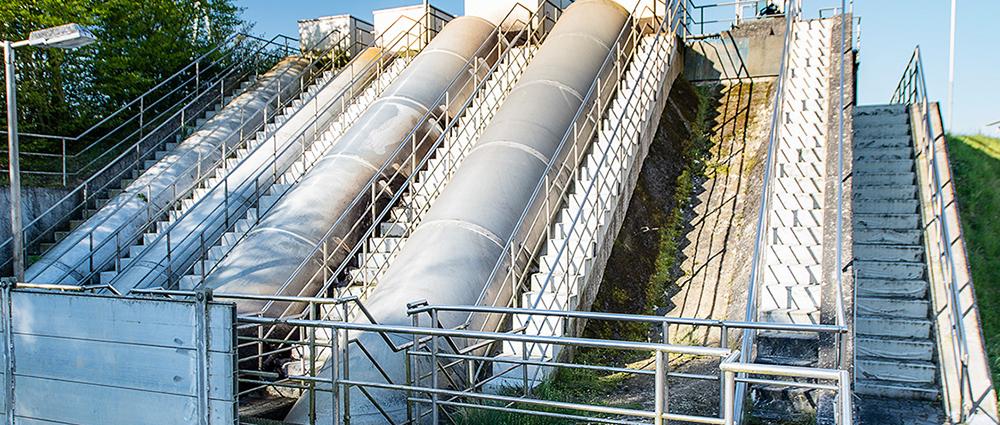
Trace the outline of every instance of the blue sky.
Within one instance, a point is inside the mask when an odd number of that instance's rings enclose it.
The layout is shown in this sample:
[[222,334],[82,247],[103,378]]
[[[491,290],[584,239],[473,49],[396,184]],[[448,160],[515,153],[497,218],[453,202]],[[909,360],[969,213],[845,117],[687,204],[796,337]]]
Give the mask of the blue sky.
[[[860,104],[882,103],[887,102],[915,45],[921,45],[930,98],[945,103],[947,94],[948,38],[950,0],[855,0],[855,12],[862,20],[858,97]],[[959,0],[954,121],[949,127],[959,133],[983,133],[1000,136],[998,127],[987,128],[985,124],[1000,120],[1000,49],[996,46],[1000,38],[1000,0]],[[348,13],[371,21],[371,10],[404,5],[420,4],[420,0],[237,0],[247,20],[255,23],[254,32],[270,35],[281,33],[297,35],[296,20],[336,14]],[[435,0],[433,4],[453,14],[462,15],[463,0]],[[804,0],[806,10],[814,0]]]

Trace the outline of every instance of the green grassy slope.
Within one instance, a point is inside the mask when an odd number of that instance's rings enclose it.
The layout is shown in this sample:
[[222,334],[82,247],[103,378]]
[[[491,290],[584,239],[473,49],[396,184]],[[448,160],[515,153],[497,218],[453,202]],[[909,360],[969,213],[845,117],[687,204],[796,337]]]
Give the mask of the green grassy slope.
[[1000,140],[983,136],[948,136],[949,157],[955,178],[959,207],[982,324],[985,341],[990,359],[994,385],[1000,384]]

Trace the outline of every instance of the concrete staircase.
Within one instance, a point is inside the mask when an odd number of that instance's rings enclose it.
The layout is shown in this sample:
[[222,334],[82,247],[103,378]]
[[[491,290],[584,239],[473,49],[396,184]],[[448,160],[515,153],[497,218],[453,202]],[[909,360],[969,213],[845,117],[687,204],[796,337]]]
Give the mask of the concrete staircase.
[[933,328],[917,189],[913,146],[906,105],[879,105],[857,107],[854,120],[854,261],[857,272],[856,373],[855,393],[863,395],[899,399],[935,400],[939,393]]
[[364,250],[356,255],[355,261],[356,267],[348,270],[348,285],[338,289],[338,296],[358,295],[363,301],[377,284],[411,233],[419,224],[424,214],[452,177],[454,171],[474,145],[495,114],[537,50],[537,46],[513,47],[509,53],[503,57],[481,91],[477,94],[462,116],[427,162],[425,169],[418,171],[406,193],[390,211],[388,219],[379,224],[376,233],[365,242]]
[[278,177],[277,181],[257,200],[256,205],[249,208],[244,215],[229,228],[207,252],[203,258],[196,262],[186,275],[180,279],[178,289],[189,290],[198,287],[203,280],[228,253],[270,210],[275,204],[311,167],[330,148],[364,111],[373,102],[379,97],[384,89],[389,86],[408,64],[409,58],[397,58],[382,72],[378,78],[366,87],[334,121],[330,126],[302,155],[294,164]]
[[135,180],[158,162],[164,158],[188,136],[202,127],[205,123],[219,112],[232,100],[256,84],[256,76],[251,76],[248,80],[244,81],[231,93],[223,97],[220,103],[215,105],[212,109],[206,110],[202,116],[196,119],[194,127],[179,131],[174,136],[173,141],[164,143],[159,149],[153,152],[151,158],[135,164],[122,180],[102,195],[96,197],[79,211],[76,218],[69,220],[67,230],[60,230],[53,233],[53,238],[51,242],[44,242],[30,249],[31,255],[42,255],[58,243],[102,208],[113,198],[119,195]]
[[[144,232],[137,242],[121,252],[113,268],[100,273],[100,284],[112,284],[119,272],[127,268],[131,261],[141,255],[148,244],[152,243],[190,208],[222,182],[230,172],[251,154],[287,121],[288,117],[303,106],[307,100],[316,94],[336,75],[336,71],[326,71],[281,110],[281,113],[275,115],[272,120],[250,138],[228,153],[227,157],[221,160],[214,170],[204,171],[211,176],[204,179],[189,192],[181,195],[171,203],[171,208],[165,216],[146,227]],[[147,162],[147,166],[152,166],[155,162]]]
[[[651,123],[643,121],[645,115],[655,104],[657,94],[654,89],[667,72],[660,67],[669,65],[670,42],[655,43],[655,37],[647,36],[640,43],[632,64],[622,79],[611,105],[605,112],[600,130],[581,164],[565,203],[557,214],[548,239],[538,260],[538,270],[529,276],[526,288],[517,302],[521,308],[572,311],[578,310],[588,283],[598,278],[604,267],[594,268],[602,258],[599,253],[610,249],[621,222],[615,222],[616,215],[627,203],[627,196],[634,188],[632,174],[641,168],[642,132]],[[522,368],[503,359],[525,359],[544,362],[557,359],[563,346],[544,344],[525,344],[506,342],[493,364],[493,373],[501,376],[487,384],[495,390],[524,386]],[[572,332],[564,319],[526,314],[514,314],[512,327],[530,335],[562,336]],[[551,368],[528,366],[528,386],[536,386],[552,372]],[[656,57],[645,71],[641,67],[643,60]]]
[[[783,95],[782,112],[772,185],[772,195],[769,203],[768,224],[757,308],[760,321],[781,323],[820,324],[823,223],[829,114],[831,30],[831,20],[809,20],[795,23]],[[762,331],[758,334],[756,363],[802,366],[818,365],[818,335],[810,333]],[[812,415],[815,410],[815,397],[807,390],[755,385],[752,392],[754,417],[765,420],[777,420]]]

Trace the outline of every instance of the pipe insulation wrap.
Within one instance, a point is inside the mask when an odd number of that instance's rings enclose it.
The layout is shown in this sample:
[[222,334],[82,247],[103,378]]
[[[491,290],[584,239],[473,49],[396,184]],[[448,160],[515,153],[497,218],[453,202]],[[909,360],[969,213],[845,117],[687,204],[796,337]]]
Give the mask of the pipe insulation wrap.
[[[203,241],[216,241],[227,229],[227,215],[231,224],[244,216],[256,191],[266,192],[277,176],[269,170],[285,170],[301,157],[305,146],[307,150],[340,114],[354,94],[360,93],[384,63],[375,64],[381,59],[392,59],[389,55],[383,56],[380,48],[371,47],[362,52],[288,117],[284,123],[263,141],[234,168],[226,175],[227,182],[222,183],[202,198],[179,218],[169,232],[145,247],[140,257],[132,259],[128,268],[123,271],[113,284],[119,292],[124,293],[135,287],[155,287],[164,285],[169,277],[177,278],[192,264],[202,256]],[[339,99],[338,105],[324,109],[327,105]]]
[[[437,121],[458,112],[465,100],[473,94],[472,73],[467,63],[477,56],[491,65],[496,58],[481,55],[493,55],[498,41],[494,25],[480,18],[462,17],[450,21],[342,137],[271,210],[230,253],[205,280],[205,286],[222,292],[272,295],[280,292],[284,295],[313,295],[323,283],[310,277],[320,268],[319,258],[311,259],[286,289],[280,287],[307,258],[323,236],[339,221],[341,227],[333,230],[332,242],[355,238],[350,229],[368,206],[362,202],[351,208],[353,200],[384,164],[391,162],[385,173],[392,173],[398,169],[407,175],[411,170],[410,155],[425,152],[410,152],[411,140],[407,137],[415,128],[416,140],[437,139],[442,131]],[[240,314],[259,312],[265,302],[245,302],[237,304]],[[276,303],[271,307],[279,314],[288,304]],[[432,119],[420,124],[427,111],[432,112]],[[444,98],[452,110],[444,111]],[[420,144],[425,151],[429,144]],[[393,156],[402,143],[402,149]]]
[[[485,289],[498,293],[501,288],[487,288],[487,279],[501,255],[502,246],[512,235],[523,210],[541,205],[529,205],[536,186],[545,173],[548,161],[556,154],[562,138],[571,127],[587,93],[601,72],[602,66],[628,20],[628,12],[610,0],[579,0],[567,8],[473,149],[464,160],[449,183],[411,236],[365,303],[378,324],[410,325],[406,304],[418,300],[426,300],[433,305],[472,305]],[[405,355],[391,350],[377,333],[360,332],[353,335],[367,349],[395,383],[406,382]],[[356,389],[351,390],[351,423],[382,423],[384,419],[375,407]],[[371,366],[366,356],[353,344],[350,351],[351,379],[363,382],[385,382],[384,378]],[[369,392],[394,419],[405,419],[406,393],[368,388]],[[289,417],[292,423],[305,423],[307,404],[301,398]],[[464,322],[468,314],[441,314],[442,327],[449,328]],[[324,393],[318,397],[320,417],[328,421],[333,401]],[[397,335],[393,337],[399,345],[410,339]],[[424,363],[420,372],[428,373],[432,366]],[[330,369],[327,363],[322,372],[329,377]],[[566,160],[556,157],[557,166]]]
[[147,217],[146,211],[158,211],[172,201],[175,193],[184,193],[192,187],[198,177],[198,170],[208,170],[219,160],[221,146],[234,147],[241,141],[240,125],[247,124],[246,128],[256,128],[264,119],[264,105],[274,108],[273,98],[280,90],[282,99],[292,96],[299,87],[298,79],[310,61],[301,57],[291,57],[285,59],[261,76],[253,87],[239,95],[163,158],[143,173],[103,207],[50,250],[26,271],[26,280],[33,283],[76,284],[87,275],[100,270],[91,270],[91,265],[98,269],[119,255],[115,245],[130,246],[140,228],[156,217]]

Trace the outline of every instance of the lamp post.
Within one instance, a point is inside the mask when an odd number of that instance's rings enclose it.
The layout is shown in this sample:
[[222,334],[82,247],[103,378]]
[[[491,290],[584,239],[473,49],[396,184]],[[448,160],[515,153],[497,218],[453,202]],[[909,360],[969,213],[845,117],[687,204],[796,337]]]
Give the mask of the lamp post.
[[11,227],[13,244],[12,253],[14,276],[18,282],[24,281],[24,238],[22,224],[22,217],[17,119],[16,98],[15,48],[23,46],[34,46],[52,48],[70,49],[85,46],[95,41],[93,34],[81,25],[72,23],[64,25],[31,32],[27,40],[15,42],[3,40],[6,89],[10,188]]

